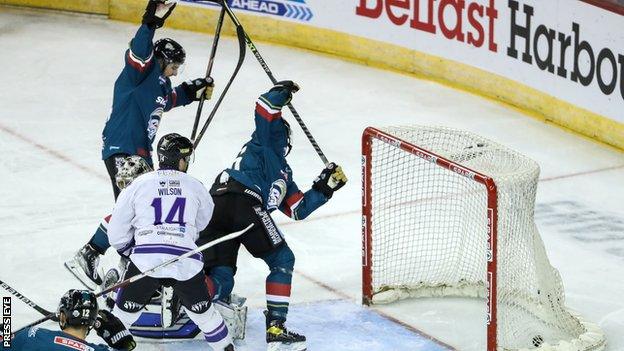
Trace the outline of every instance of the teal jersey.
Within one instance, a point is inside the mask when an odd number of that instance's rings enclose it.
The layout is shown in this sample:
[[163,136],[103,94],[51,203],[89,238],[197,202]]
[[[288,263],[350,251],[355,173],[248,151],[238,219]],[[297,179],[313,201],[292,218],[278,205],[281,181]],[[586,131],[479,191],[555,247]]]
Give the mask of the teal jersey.
[[77,351],[110,351],[117,350],[101,344],[97,345],[75,337],[58,330],[50,330],[36,327],[32,327],[21,331],[14,335],[10,343],[10,348],[2,347],[1,350],[22,351]]
[[172,88],[170,79],[164,76],[162,71],[154,57],[153,42],[154,31],[145,25],[142,25],[130,43],[130,47],[125,54],[125,65],[114,86],[112,109],[110,116],[106,122],[102,135],[103,142],[102,157],[104,159],[116,154],[140,155],[152,166],[151,152],[154,139],[164,112],[178,106],[190,104],[192,100],[188,97],[181,86]]
[[281,116],[281,109],[289,97],[288,93],[283,91],[270,91],[261,95],[257,101],[254,116],[255,128],[250,141],[245,144],[232,166],[223,172],[259,195],[266,210],[272,211],[278,209],[288,216],[296,220],[304,219],[315,210],[327,202],[328,198],[318,191],[311,189],[304,193],[299,188],[293,178],[293,173],[285,158],[285,151],[288,145],[289,132]]

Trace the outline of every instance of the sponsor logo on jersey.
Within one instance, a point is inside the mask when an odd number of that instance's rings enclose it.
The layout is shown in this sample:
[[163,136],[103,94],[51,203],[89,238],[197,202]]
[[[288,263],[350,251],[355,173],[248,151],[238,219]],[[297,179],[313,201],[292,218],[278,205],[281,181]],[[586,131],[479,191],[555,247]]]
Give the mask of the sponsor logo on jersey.
[[[309,22],[314,17],[314,13],[306,3],[306,0],[233,0],[230,2],[230,7],[247,11],[267,14],[304,22]],[[183,2],[194,3],[195,0],[182,0]],[[210,6],[215,6],[215,4],[204,4]]]
[[158,96],[156,99],[156,104],[161,105],[164,109],[165,105],[166,107],[167,99],[161,96]]
[[28,332],[28,337],[35,337],[40,327],[41,326],[36,326],[31,328],[30,328]]
[[169,180],[169,187],[180,187],[180,180]]
[[56,344],[64,346],[71,349],[85,351],[93,351],[95,350],[91,347],[83,343],[76,340],[60,336],[56,336],[54,339],[54,344]]
[[136,233],[137,236],[144,236],[152,233],[154,231],[150,229],[151,230],[141,230],[137,232]]

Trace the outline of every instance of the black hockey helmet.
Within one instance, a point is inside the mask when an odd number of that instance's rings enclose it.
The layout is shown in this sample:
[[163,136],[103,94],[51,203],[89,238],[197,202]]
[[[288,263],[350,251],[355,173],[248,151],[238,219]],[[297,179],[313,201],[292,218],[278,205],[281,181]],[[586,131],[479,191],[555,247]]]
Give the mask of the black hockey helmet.
[[181,45],[172,39],[168,38],[163,38],[158,40],[154,44],[154,53],[156,58],[162,60],[166,65],[172,63],[184,64],[186,56],[185,51]]
[[71,289],[64,294],[59,303],[58,311],[59,317],[62,312],[65,316],[65,319],[59,321],[60,328],[64,329],[68,326],[86,326],[90,328],[93,327],[98,315],[98,309],[97,300],[95,294],[88,290],[83,290]]
[[179,161],[184,158],[188,164],[193,151],[193,143],[187,138],[176,133],[171,133],[164,136],[158,141],[157,152],[160,168],[169,168],[178,169]]

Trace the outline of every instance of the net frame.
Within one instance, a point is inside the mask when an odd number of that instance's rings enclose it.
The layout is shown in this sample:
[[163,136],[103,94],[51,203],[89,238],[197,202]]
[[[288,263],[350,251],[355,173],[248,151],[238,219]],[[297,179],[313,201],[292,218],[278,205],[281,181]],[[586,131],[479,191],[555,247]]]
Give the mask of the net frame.
[[[372,251],[373,243],[373,226],[371,221],[373,214],[372,185],[373,149],[372,144],[374,139],[390,145],[437,166],[480,184],[485,189],[487,196],[487,214],[486,282],[485,287],[472,284],[448,286],[437,286],[425,285],[421,286],[399,287],[385,296],[387,302],[408,297],[432,297],[455,296],[481,297],[486,299],[486,338],[488,351],[502,350],[498,345],[497,333],[498,325],[497,287],[498,255],[498,188],[494,178],[452,161],[435,153],[394,136],[380,129],[369,127],[362,133],[362,303],[366,305],[374,304]],[[553,345],[545,343],[537,348],[541,350],[602,350],[606,346],[604,335],[597,325],[584,320],[574,312],[567,310],[571,317],[578,321],[584,331],[578,338]],[[525,308],[531,309],[529,300]],[[450,128],[439,128],[449,130]]]

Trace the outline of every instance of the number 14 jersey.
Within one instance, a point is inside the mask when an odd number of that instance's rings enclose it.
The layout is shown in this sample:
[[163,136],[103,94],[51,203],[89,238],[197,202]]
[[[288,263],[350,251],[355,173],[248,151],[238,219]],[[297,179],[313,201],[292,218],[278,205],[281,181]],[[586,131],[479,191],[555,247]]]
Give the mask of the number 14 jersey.
[[[108,230],[109,243],[122,254],[129,255],[132,262],[143,272],[174,257],[179,256],[195,249],[199,231],[203,230],[208,224],[212,216],[214,204],[207,190],[200,181],[183,172],[172,170],[158,170],[141,175],[120,193],[113,211]],[[159,278],[173,278],[179,281],[186,281],[201,271],[203,267],[203,259],[200,252],[192,256],[152,272],[148,276]]]

